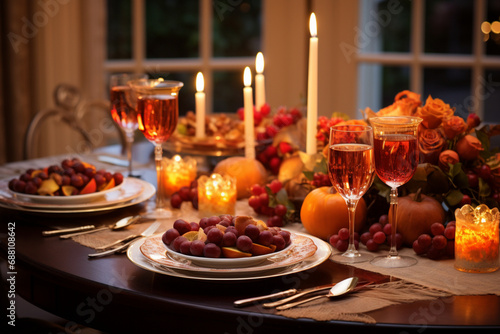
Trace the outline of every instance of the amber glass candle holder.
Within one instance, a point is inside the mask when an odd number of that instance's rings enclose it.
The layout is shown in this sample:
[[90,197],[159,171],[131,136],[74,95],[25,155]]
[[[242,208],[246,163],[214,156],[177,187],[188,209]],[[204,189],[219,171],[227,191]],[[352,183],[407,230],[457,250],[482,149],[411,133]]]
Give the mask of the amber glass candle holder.
[[197,174],[197,163],[195,159],[188,156],[188,157],[183,158],[177,154],[170,159],[165,157],[162,160],[162,171],[163,175],[162,179],[165,197],[169,197],[184,186],[189,187],[196,178]]
[[202,175],[198,180],[198,209],[201,217],[206,217],[224,214],[235,214],[235,208],[237,196],[236,185],[236,180],[228,175],[222,175],[215,173],[210,176]]
[[455,243],[455,269],[466,272],[479,273],[493,272],[499,269],[499,222],[500,214],[498,208],[489,209],[486,205],[482,204],[475,208],[469,205],[466,205],[455,211],[456,224]]

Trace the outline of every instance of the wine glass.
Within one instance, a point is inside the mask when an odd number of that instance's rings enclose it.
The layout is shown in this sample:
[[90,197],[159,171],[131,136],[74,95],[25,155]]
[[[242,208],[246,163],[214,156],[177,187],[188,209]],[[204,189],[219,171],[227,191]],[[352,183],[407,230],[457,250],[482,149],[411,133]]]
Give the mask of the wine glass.
[[134,139],[134,132],[138,127],[136,110],[131,102],[129,81],[139,79],[147,79],[147,74],[129,74],[123,73],[121,74],[114,74],[110,76],[110,91],[111,111],[111,115],[113,119],[124,131],[126,135],[126,151],[128,162],[128,176],[135,177],[139,177],[139,175],[133,175],[132,162],[132,146]]
[[374,258],[371,262],[375,266],[390,268],[408,267],[418,263],[415,258],[408,256],[402,256],[398,254],[396,244],[397,216],[398,192],[398,187],[409,181],[413,176],[416,170],[419,159],[417,136],[418,127],[422,119],[417,117],[405,116],[399,116],[395,117],[379,117],[371,118],[370,122],[374,130],[374,151],[376,171],[379,178],[391,188],[390,199],[390,210],[389,214],[391,227],[391,238],[389,254],[386,256],[379,256]]
[[166,202],[162,178],[162,165],[163,151],[162,144],[168,140],[176,128],[178,120],[178,92],[183,87],[183,83],[178,81],[169,81],[160,79],[141,79],[129,81],[129,84],[135,94],[135,96],[138,124],[139,129],[149,141],[155,145],[155,162],[157,177],[156,207],[154,211],[146,213],[146,216],[154,218],[167,218],[172,217],[172,213],[164,207]]
[[364,195],[371,185],[373,181],[375,168],[373,156],[373,131],[370,126],[356,125],[339,125],[330,127],[329,153],[328,156],[328,166],[329,176],[333,186],[346,202],[348,208],[349,224],[349,242],[348,249],[342,254],[333,255],[331,260],[342,263],[356,263],[368,261],[373,257],[369,254],[359,252],[356,248],[354,243],[355,221],[355,211],[360,198]]

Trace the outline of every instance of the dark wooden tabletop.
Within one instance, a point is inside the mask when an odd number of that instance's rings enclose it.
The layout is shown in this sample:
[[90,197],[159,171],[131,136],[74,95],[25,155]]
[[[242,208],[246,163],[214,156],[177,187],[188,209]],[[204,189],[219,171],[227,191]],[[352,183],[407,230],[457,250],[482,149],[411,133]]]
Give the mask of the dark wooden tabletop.
[[108,225],[120,218],[140,212],[140,205],[96,215],[59,216],[35,214],[1,208],[0,257],[3,276],[7,274],[7,225],[15,222],[15,261],[16,293],[35,305],[68,320],[68,326],[77,323],[108,332],[145,333],[160,331],[168,333],[250,333],[303,332],[318,333],[351,330],[358,332],[403,333],[424,333],[466,330],[500,330],[500,297],[492,295],[478,296],[458,296],[442,299],[439,303],[424,301],[388,307],[367,313],[377,321],[375,325],[339,321],[321,322],[308,319],[292,319],[277,315],[273,309],[264,309],[258,304],[240,308],[232,306],[235,300],[292,288],[305,288],[337,281],[355,275],[367,280],[383,279],[381,275],[328,261],[308,271],[281,277],[244,281],[208,281],[178,278],[147,271],[135,265],[124,255],[115,255],[103,258],[89,259],[86,254],[94,251],[71,240],[62,240],[56,237],[42,237],[42,231],[55,226],[78,226],[90,223],[97,225]]

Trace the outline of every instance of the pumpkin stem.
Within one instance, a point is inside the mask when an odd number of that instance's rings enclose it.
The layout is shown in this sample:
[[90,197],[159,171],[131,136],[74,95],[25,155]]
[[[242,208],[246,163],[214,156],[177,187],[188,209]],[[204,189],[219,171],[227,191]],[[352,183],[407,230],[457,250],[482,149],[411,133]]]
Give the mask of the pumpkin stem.
[[421,192],[422,188],[419,188],[416,193],[414,199],[415,202],[421,202],[422,200]]
[[336,190],[333,186],[329,188],[329,193],[331,194],[335,194],[338,192]]

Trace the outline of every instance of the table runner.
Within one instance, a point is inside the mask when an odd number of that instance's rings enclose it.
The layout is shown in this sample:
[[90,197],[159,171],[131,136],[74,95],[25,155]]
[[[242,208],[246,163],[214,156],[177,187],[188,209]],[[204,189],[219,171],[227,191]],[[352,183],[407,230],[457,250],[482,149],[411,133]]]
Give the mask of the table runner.
[[[393,305],[424,300],[435,301],[440,298],[456,295],[475,295],[494,294],[500,296],[500,271],[486,274],[476,274],[460,272],[453,268],[454,259],[432,260],[415,255],[412,249],[404,248],[399,252],[403,255],[408,255],[417,257],[419,261],[415,266],[404,268],[396,268],[390,269],[375,267],[368,262],[351,265],[353,267],[391,276],[395,281],[379,284],[369,289],[364,289],[331,302],[325,298],[291,309],[277,312],[277,314],[292,318],[311,318],[319,321],[336,320],[354,321],[368,323],[375,323],[375,320],[365,313]],[[72,238],[80,244],[93,248],[109,243],[132,234],[138,234],[148,227],[149,223],[145,222],[136,224],[122,231],[104,231]],[[198,222],[200,218],[197,211],[193,210],[190,203],[184,202],[176,217],[163,221],[157,232],[165,231],[172,226],[175,219],[182,218],[188,221]],[[245,200],[239,200],[236,205],[236,215],[256,215]],[[301,224],[288,224],[286,228],[298,232],[307,233]],[[388,250],[382,250],[372,254],[377,255],[386,254]],[[362,250],[366,250],[362,245]]]

